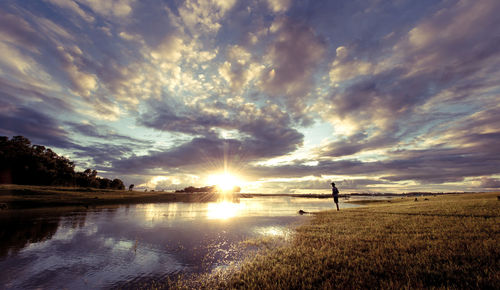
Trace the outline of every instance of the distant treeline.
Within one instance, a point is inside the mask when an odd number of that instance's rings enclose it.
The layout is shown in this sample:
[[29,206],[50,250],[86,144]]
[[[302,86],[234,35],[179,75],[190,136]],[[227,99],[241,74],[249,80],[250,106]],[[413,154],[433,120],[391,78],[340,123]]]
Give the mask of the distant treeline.
[[215,186],[207,186],[198,188],[196,187],[190,186],[180,190],[179,190],[174,191],[180,193],[183,192],[190,192],[188,193],[197,192],[215,192],[217,191],[217,187]]
[[[185,188],[181,190],[176,190],[175,192],[179,193],[183,193],[183,192],[187,193],[200,192],[215,192],[219,191],[219,188],[218,187],[214,185],[215,186],[196,187],[190,186]],[[237,193],[241,191],[241,188],[237,186],[236,186],[231,190],[229,191],[236,193]]]
[[15,136],[10,139],[5,136],[0,136],[0,184],[43,185],[53,185],[70,186],[89,187],[105,189],[126,189],[122,180],[97,177],[97,170],[87,169],[83,172],[75,172],[74,167],[74,163],[64,156],[59,156],[49,148],[38,145],[32,145],[29,139],[22,136]]

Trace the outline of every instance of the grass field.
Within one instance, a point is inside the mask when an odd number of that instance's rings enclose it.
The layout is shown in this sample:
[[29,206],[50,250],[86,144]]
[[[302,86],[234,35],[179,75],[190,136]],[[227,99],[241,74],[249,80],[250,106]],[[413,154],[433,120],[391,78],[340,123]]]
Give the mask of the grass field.
[[419,198],[417,202],[413,198],[393,199],[389,202],[372,204],[361,208],[324,212],[315,215],[308,224],[299,228],[293,241],[283,246],[265,250],[241,263],[239,267],[229,273],[210,275],[174,282],[155,283],[149,288],[188,287],[204,288],[273,289],[410,289],[427,288],[450,289],[500,289],[500,202],[497,197],[500,193],[479,193]]

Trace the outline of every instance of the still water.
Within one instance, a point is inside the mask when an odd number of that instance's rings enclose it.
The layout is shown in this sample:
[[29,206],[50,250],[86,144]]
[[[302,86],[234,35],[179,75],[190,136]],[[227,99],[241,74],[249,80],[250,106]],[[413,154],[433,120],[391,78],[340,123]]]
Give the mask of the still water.
[[[239,253],[237,243],[249,239],[269,236],[287,239],[293,232],[293,228],[308,218],[297,214],[298,210],[313,212],[333,208],[332,199],[299,198],[293,197],[255,197],[229,201],[198,203],[176,203],[146,204],[89,209],[26,210],[17,212],[0,212],[0,289],[76,289],[125,287],[153,279],[172,277],[180,273],[192,273],[209,272],[237,261]],[[354,206],[341,203],[342,208]]]

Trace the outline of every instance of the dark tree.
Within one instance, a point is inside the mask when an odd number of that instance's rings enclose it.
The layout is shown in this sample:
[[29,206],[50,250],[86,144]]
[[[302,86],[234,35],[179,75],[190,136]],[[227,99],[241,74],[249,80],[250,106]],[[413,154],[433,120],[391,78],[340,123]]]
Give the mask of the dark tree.
[[123,182],[119,179],[111,180],[107,178],[99,178],[96,170],[87,169],[83,172],[74,172],[75,164],[63,156],[59,156],[49,148],[39,145],[32,145],[29,139],[22,136],[15,136],[10,139],[4,136],[0,136],[0,183],[5,183],[31,185],[54,185],[75,186],[101,188],[125,189]]
[[64,157],[58,155],[50,149],[43,146],[35,145],[31,145],[31,143],[27,138],[20,136],[15,136],[10,140],[6,137],[0,137],[0,182],[5,183],[40,185],[71,185],[74,174],[74,163]]
[[107,178],[97,178],[97,179],[99,183],[99,188],[104,189],[111,188],[112,180],[111,180]]
[[111,187],[112,189],[123,190],[125,189],[124,182],[123,184],[122,180],[118,179],[114,179],[111,184]]
[[132,191],[134,187],[134,184],[130,184],[129,189],[129,191]]

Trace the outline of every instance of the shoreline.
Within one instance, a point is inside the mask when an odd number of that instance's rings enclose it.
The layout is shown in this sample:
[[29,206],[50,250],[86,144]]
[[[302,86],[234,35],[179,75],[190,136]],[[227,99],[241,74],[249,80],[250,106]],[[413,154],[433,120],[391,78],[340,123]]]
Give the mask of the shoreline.
[[[201,192],[187,193],[156,191],[148,191],[148,192],[136,191],[69,187],[0,184],[0,210],[10,210],[74,206],[88,207],[114,205],[153,203],[184,202],[216,202],[221,196],[218,192]],[[362,204],[386,202],[390,202],[395,197],[399,197],[404,198],[409,197],[455,195],[464,193],[428,193],[421,192],[417,193],[397,194],[383,193],[377,194],[369,193],[341,194],[339,198],[343,198],[345,202],[356,204]],[[283,193],[275,194],[253,193],[234,193],[231,198],[235,200],[242,198],[265,197],[282,197],[315,198],[321,199],[326,198],[332,198],[330,194],[289,194]],[[376,198],[367,200],[357,199],[362,197]],[[350,200],[351,197],[356,200]]]
[[145,203],[184,202],[202,202],[217,201],[218,197],[216,193],[187,193],[146,192],[128,191],[102,189],[82,188],[39,186],[0,185],[0,210],[12,210],[42,208],[61,207],[90,207],[112,205],[140,204]]

